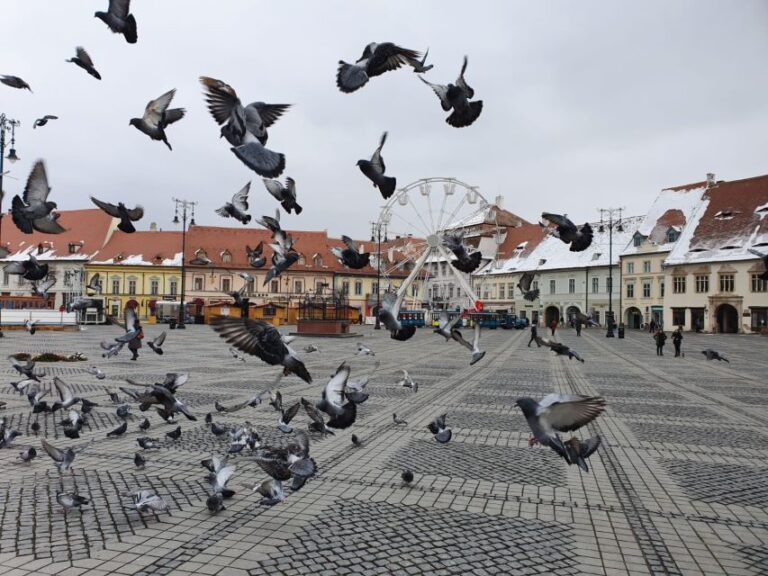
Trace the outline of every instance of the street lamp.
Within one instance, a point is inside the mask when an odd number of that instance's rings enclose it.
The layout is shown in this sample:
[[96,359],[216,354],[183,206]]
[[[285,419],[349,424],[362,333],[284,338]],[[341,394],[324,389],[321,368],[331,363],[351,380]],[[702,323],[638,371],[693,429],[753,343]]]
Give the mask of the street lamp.
[[175,205],[175,215],[173,221],[174,224],[179,224],[179,214],[180,208],[182,216],[181,220],[182,226],[182,253],[181,276],[181,286],[179,315],[177,329],[185,329],[184,317],[185,295],[185,271],[186,249],[187,216],[189,208],[191,217],[190,221],[190,225],[195,225],[194,214],[194,210],[197,203],[187,200],[172,198]]
[[374,329],[379,330],[381,329],[381,325],[379,317],[380,302],[381,267],[381,254],[382,226],[384,229],[384,243],[388,242],[387,231],[388,219],[381,219],[377,222],[371,222],[372,229],[371,234],[371,242],[377,241],[378,245],[377,250],[377,273],[376,296],[376,312]]
[[[608,286],[609,308],[608,312],[606,337],[611,338],[615,337],[614,330],[614,315],[612,307],[612,301],[613,283],[612,270],[613,266],[612,259],[612,247],[613,239],[612,237],[614,228],[619,232],[623,232],[622,219],[622,208],[609,208],[605,209],[599,209],[601,218],[598,232],[603,233],[607,228],[609,235],[609,269]],[[621,309],[618,313],[621,314]]]
[[[0,116],[0,239],[2,238],[2,221],[3,219],[2,202],[4,195],[3,187],[4,161],[7,157],[8,162],[14,163],[19,160],[18,156],[15,149],[15,128],[21,124],[18,120],[8,118],[3,112]],[[10,150],[6,158],[5,154],[5,150],[6,142],[5,138],[6,130],[10,130],[11,134],[10,145]],[[3,337],[1,316],[2,304],[0,301],[0,337]],[[2,242],[0,241],[0,248],[2,248]]]

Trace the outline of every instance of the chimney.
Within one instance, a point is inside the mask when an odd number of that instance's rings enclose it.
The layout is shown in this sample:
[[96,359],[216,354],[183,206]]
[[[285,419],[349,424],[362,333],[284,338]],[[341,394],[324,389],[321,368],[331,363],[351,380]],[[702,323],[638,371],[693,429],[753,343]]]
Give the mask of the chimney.
[[500,209],[504,208],[503,207],[503,203],[504,197],[501,195],[497,195],[495,199],[495,205]]
[[707,173],[706,178],[706,188],[710,188],[716,185],[715,173]]
[[150,225],[150,231],[157,231],[157,226],[156,222],[151,222]]

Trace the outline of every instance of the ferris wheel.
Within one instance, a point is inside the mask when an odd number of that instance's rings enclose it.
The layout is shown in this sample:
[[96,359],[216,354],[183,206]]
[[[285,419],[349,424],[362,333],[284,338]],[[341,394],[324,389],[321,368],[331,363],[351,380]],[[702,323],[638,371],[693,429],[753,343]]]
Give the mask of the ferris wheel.
[[[390,253],[383,252],[381,256],[381,273],[385,282],[392,277],[394,272],[408,270],[409,274],[397,290],[396,308],[400,308],[414,281],[427,278],[430,265],[434,263],[446,263],[445,272],[463,290],[462,299],[466,299],[469,307],[474,307],[479,298],[465,276],[449,264],[456,258],[443,244],[443,239],[446,234],[463,230],[495,218],[493,207],[479,191],[477,187],[469,185],[454,178],[433,177],[418,180],[398,189],[381,209],[376,225],[379,229],[386,228],[389,232],[401,230],[399,242],[389,248]],[[494,237],[496,248],[504,239],[497,225]]]

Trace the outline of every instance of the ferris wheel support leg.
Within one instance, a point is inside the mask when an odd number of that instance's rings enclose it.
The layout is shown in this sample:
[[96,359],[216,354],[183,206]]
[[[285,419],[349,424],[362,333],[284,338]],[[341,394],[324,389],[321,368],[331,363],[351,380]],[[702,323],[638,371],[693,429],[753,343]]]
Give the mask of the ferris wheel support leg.
[[410,286],[418,276],[424,265],[432,250],[430,247],[426,247],[424,252],[416,262],[413,269],[397,291],[397,299],[395,305],[395,310],[399,310],[403,300]]
[[473,303],[479,299],[461,272],[456,270],[451,263],[452,259],[450,254],[448,252],[442,245],[438,245],[437,248],[443,258],[447,261],[448,265],[454,274],[458,282],[466,293],[471,299]]

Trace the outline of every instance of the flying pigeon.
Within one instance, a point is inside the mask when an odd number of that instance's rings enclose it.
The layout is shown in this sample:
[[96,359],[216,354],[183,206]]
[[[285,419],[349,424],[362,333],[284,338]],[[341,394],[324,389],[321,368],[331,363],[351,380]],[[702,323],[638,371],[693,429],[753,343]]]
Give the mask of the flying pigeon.
[[73,301],[69,302],[66,307],[68,312],[84,310],[88,308],[95,308],[98,301],[92,298],[82,297],[76,297]]
[[257,269],[261,268],[266,264],[266,260],[263,255],[263,248],[264,244],[262,240],[255,249],[251,249],[250,247],[246,245],[246,253],[250,266]]
[[410,388],[414,393],[418,392],[418,384],[412,378],[406,369],[401,369],[400,371],[401,375],[400,379],[394,384],[405,388]]
[[249,223],[252,217],[247,212],[249,208],[248,201],[248,196],[251,183],[249,182],[234,195],[229,203],[228,201],[224,206],[216,210],[217,214],[225,218],[231,217],[245,225]]
[[396,178],[385,176],[386,168],[384,161],[381,155],[381,151],[386,141],[388,133],[386,131],[381,135],[380,144],[373,154],[370,160],[360,159],[357,164],[361,171],[372,183],[374,187],[378,188],[385,200],[389,198],[394,193],[396,186]]
[[289,109],[289,104],[267,104],[263,102],[254,102],[244,107],[233,88],[220,80],[201,76],[200,81],[206,89],[206,100],[210,112],[217,124],[222,125],[221,134],[232,146],[231,150],[244,164],[263,177],[272,178],[279,176],[285,168],[285,156],[265,148],[268,137],[267,129]]
[[289,425],[291,421],[297,414],[301,406],[301,402],[296,402],[290,407],[286,410],[280,409],[280,418],[278,424],[278,428],[281,432],[285,433],[289,433],[293,430]]
[[20,374],[24,375],[28,379],[35,381],[40,382],[39,378],[46,374],[39,374],[35,373],[34,369],[36,365],[35,361],[29,359],[23,364],[13,356],[8,356],[12,367]]
[[105,379],[106,375],[102,370],[95,366],[92,366],[84,369],[89,374],[94,375],[97,379],[101,380]]
[[127,421],[124,421],[121,425],[109,432],[105,435],[109,438],[115,437],[119,437],[127,431]]
[[327,434],[336,435],[328,426],[323,416],[313,403],[301,397],[301,404],[304,408],[311,421],[308,425],[309,430],[323,434],[323,435]]
[[204,254],[204,251],[196,254],[195,258],[190,260],[190,264],[203,266],[207,266],[213,264],[213,261]]
[[30,174],[23,194],[23,198],[18,195],[13,197],[11,212],[13,223],[25,234],[32,234],[34,230],[48,234],[59,234],[66,230],[57,223],[57,216],[53,212],[57,206],[56,202],[48,201],[48,197],[51,190],[49,186],[44,162],[41,160],[36,161]]
[[117,206],[113,204],[99,200],[91,196],[92,202],[103,211],[114,218],[119,218],[120,222],[117,227],[121,231],[127,233],[134,233],[136,230],[132,223],[141,219],[144,215],[144,211],[142,207],[137,205],[134,209],[129,209],[120,201]]
[[453,252],[458,259],[451,261],[452,266],[458,270],[469,274],[475,271],[481,263],[482,255],[479,250],[469,253],[463,243],[463,233],[448,233],[443,238],[443,245]]
[[121,387],[122,391],[139,403],[139,409],[144,412],[154,405],[160,406],[159,413],[164,420],[171,421],[176,413],[183,413],[188,420],[196,421],[197,419],[188,409],[184,403],[175,396],[179,388],[188,381],[189,375],[185,373],[167,373],[163,382],[150,385],[141,384],[126,378],[127,383],[136,386],[144,386],[143,390],[139,391]]
[[[575,252],[580,252],[585,250],[591,245],[593,238],[593,231],[589,223],[585,223],[582,227],[578,227],[570,220],[566,216],[543,212],[542,219],[547,221],[547,224],[541,223],[543,227],[547,228],[547,232],[551,235],[559,239],[566,244],[570,244],[570,251]],[[550,226],[550,224],[555,226],[554,230]]]
[[392,414],[393,423],[397,425],[407,425],[408,423],[407,421],[398,417],[396,413]]
[[56,494],[57,502],[62,506],[65,514],[74,509],[78,509],[82,514],[82,506],[89,504],[89,499],[74,493],[70,494],[58,492]]
[[50,408],[45,400],[41,400],[46,396],[48,392],[44,390],[40,390],[36,388],[28,393],[27,397],[33,412],[35,414],[43,412],[50,412]]
[[317,469],[316,462],[309,455],[310,451],[309,438],[305,432],[298,431],[291,442],[284,447],[265,446],[258,449],[254,456],[257,463],[270,477],[281,482],[293,479],[292,489],[295,491],[303,486],[307,479],[315,474]]
[[599,435],[582,442],[578,438],[574,437],[564,443],[566,451],[566,460],[569,465],[576,464],[585,472],[589,472],[589,468],[586,461],[598,448],[601,443],[601,437]]
[[560,456],[567,459],[567,451],[557,432],[566,432],[573,431],[587,424],[596,418],[604,411],[606,401],[601,397],[593,397],[581,395],[563,395],[555,393],[546,396],[539,402],[527,397],[518,399],[516,403],[521,409],[531,429],[533,436],[528,443],[532,445],[537,442],[552,449]]
[[24,329],[32,335],[36,334],[36,324],[37,324],[39,320],[32,320],[28,318],[24,320]]
[[426,72],[431,67],[424,69],[424,60],[420,60],[421,56],[419,52],[401,47],[389,42],[382,43],[370,43],[364,49],[362,55],[353,65],[340,60],[336,78],[337,86],[341,92],[352,93],[366,84],[369,79],[397,69],[404,65],[408,65]]
[[360,253],[356,244],[350,237],[344,235],[340,238],[347,248],[332,247],[331,251],[336,258],[346,267],[352,269],[361,269],[370,264],[370,252]]
[[38,296],[44,299],[47,299],[49,295],[48,293],[51,288],[55,285],[57,280],[55,275],[49,274],[45,279],[39,282],[33,282],[32,287],[32,291],[35,296]]
[[364,344],[359,342],[357,345],[357,350],[356,355],[371,356],[375,356],[375,352],[371,348]]
[[143,457],[141,453],[137,452],[136,452],[133,459],[135,467],[140,470],[145,468],[146,463],[146,459]]
[[163,355],[164,353],[162,346],[166,337],[166,331],[162,331],[156,338],[147,342],[148,346],[158,355]]
[[278,180],[264,178],[263,181],[267,190],[274,198],[278,200],[285,211],[289,214],[293,210],[297,216],[304,210],[297,202],[297,198],[295,182],[293,178],[288,177],[284,187]]
[[80,453],[92,444],[94,440],[91,441],[77,449],[67,448],[64,450],[59,449],[49,443],[43,438],[41,441],[43,448],[48,455],[52,458],[56,467],[62,472],[64,472],[71,469],[76,455]]
[[357,416],[357,405],[348,399],[346,393],[347,391],[346,386],[350,373],[351,369],[346,363],[342,363],[326,385],[323,391],[321,400],[315,404],[316,408],[325,413],[330,417],[327,426],[336,429],[345,429],[352,425],[355,421]]
[[0,83],[2,83],[13,88],[22,89],[26,89],[32,92],[31,87],[24,80],[19,77],[11,75],[0,75]]
[[275,218],[265,215],[255,221],[272,232],[273,236],[281,231],[280,220],[280,213],[279,209],[275,209]]
[[458,329],[454,328],[451,332],[453,338],[462,345],[472,352],[470,365],[473,365],[483,358],[486,352],[479,349],[479,345],[481,329],[480,323],[476,321],[473,332],[473,338],[471,343],[465,340]]
[[452,431],[446,424],[446,414],[442,414],[429,423],[427,427],[438,443],[446,443],[450,441],[452,437]]
[[48,123],[49,120],[54,120],[58,119],[58,116],[52,115],[46,115],[42,117],[37,119],[33,123],[33,129],[44,126]]
[[757,276],[760,280],[768,281],[768,253],[764,254],[749,247],[748,251],[759,258],[762,259],[765,270]]
[[579,323],[594,327],[599,327],[599,323],[597,322],[591,317],[583,313],[579,312],[580,313],[575,314],[575,321]]
[[531,302],[535,300],[539,297],[539,288],[531,289],[532,284],[535,277],[535,272],[524,272],[521,277],[517,285],[522,294],[524,299]]
[[271,506],[284,500],[285,496],[281,480],[271,478],[254,487],[254,490],[263,496],[259,503],[266,506]]
[[584,359],[575,351],[566,345],[537,336],[536,341],[541,345],[548,347],[558,355],[566,356],[570,359],[576,359],[584,364]]
[[466,82],[464,77],[469,59],[464,55],[462,67],[455,84],[450,83],[446,85],[432,83],[419,76],[424,83],[431,87],[439,99],[443,110],[447,112],[452,110],[451,114],[446,118],[446,122],[450,125],[457,128],[469,126],[479,117],[483,109],[483,100],[470,101],[474,96],[474,91]]
[[235,493],[231,490],[226,488],[226,485],[236,470],[236,466],[224,466],[216,472],[211,474],[209,478],[213,491],[212,495],[207,498],[206,505],[210,512],[217,513],[226,509],[223,503],[223,499],[230,497]]
[[37,450],[33,447],[29,447],[19,453],[19,458],[24,462],[31,462],[37,455]]
[[114,33],[122,34],[130,45],[137,43],[137,29],[135,17],[130,13],[130,0],[109,0],[109,6],[107,12],[96,11],[94,15],[105,23],[110,29]]
[[147,135],[153,140],[164,142],[171,151],[173,149],[167,139],[165,132],[165,128],[171,124],[180,120],[185,116],[186,110],[182,108],[167,109],[175,94],[176,90],[172,89],[154,100],[149,101],[141,118],[134,118],[130,120],[129,124],[135,127],[140,131]]
[[272,265],[265,278],[263,286],[266,286],[270,281],[278,276],[299,260],[299,254],[292,249],[293,243],[293,238],[282,230],[278,230],[274,235],[277,244],[270,245],[274,250],[272,258]]
[[139,491],[131,495],[132,501],[132,507],[124,507],[127,509],[134,509],[141,514],[160,512],[169,512],[169,505],[153,490],[139,490]]
[[85,406],[97,406],[97,404],[80,397],[74,395],[70,387],[56,375],[53,380],[55,390],[59,396],[59,400],[52,405],[51,411],[55,412],[61,409],[67,409],[78,403],[82,404],[85,412]]
[[260,320],[253,320],[245,318],[216,317],[210,322],[221,337],[238,349],[249,354],[257,356],[269,365],[282,365],[284,369],[284,375],[294,373],[307,383],[311,383],[312,379],[303,362],[284,343],[278,330],[270,324]]
[[101,293],[102,289],[100,281],[100,274],[96,272],[91,278],[87,285],[86,284],[85,289],[97,293]]
[[10,448],[12,443],[15,438],[23,435],[18,430],[10,429],[6,424],[5,418],[0,421],[0,449],[6,449]]
[[378,315],[380,320],[390,332],[390,338],[400,341],[405,341],[412,337],[415,333],[416,329],[415,325],[402,325],[398,317],[400,303],[398,303],[396,294],[390,292],[384,295]]
[[438,326],[432,330],[433,332],[444,337],[446,341],[457,340],[454,332],[458,332],[457,326],[461,320],[461,316],[457,313],[453,318],[449,318],[447,311],[441,311],[438,320]]
[[49,268],[47,263],[40,263],[33,254],[29,254],[29,259],[25,261],[15,261],[4,266],[3,271],[9,274],[15,274],[19,275],[23,278],[34,282],[39,281],[47,277]]
[[724,361],[730,363],[728,359],[724,356],[716,351],[711,349],[707,349],[701,352],[706,356],[706,360],[713,360]]
[[426,65],[426,60],[429,52],[429,48],[427,48],[420,61],[409,62],[413,68],[413,72],[418,74],[427,72],[433,68],[433,65]]
[[94,66],[92,59],[84,48],[80,47],[76,47],[76,56],[65,61],[68,62],[73,63],[87,72],[92,76],[98,80],[101,80],[101,76]]

